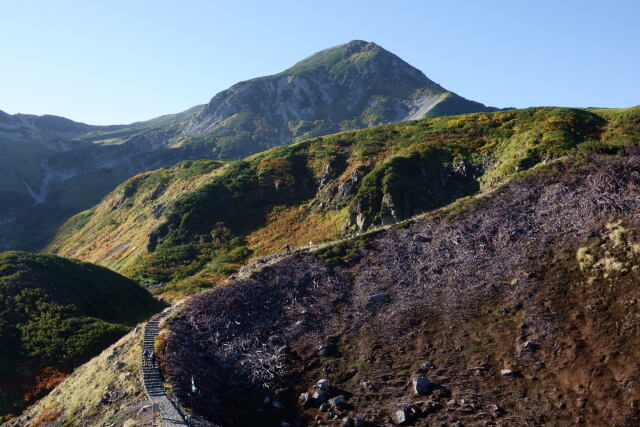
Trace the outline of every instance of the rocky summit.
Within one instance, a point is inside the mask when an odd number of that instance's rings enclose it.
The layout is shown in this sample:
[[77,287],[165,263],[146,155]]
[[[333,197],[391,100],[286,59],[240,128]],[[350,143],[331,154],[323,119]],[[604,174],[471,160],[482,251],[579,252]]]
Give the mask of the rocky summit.
[[266,147],[285,144],[329,133],[374,126],[378,124],[431,117],[444,114],[456,114],[496,110],[482,104],[464,99],[430,80],[419,70],[374,43],[357,40],[319,52],[280,73],[239,83],[215,96],[188,124],[184,133],[190,135],[221,134],[219,149],[228,156],[247,155],[247,146]]

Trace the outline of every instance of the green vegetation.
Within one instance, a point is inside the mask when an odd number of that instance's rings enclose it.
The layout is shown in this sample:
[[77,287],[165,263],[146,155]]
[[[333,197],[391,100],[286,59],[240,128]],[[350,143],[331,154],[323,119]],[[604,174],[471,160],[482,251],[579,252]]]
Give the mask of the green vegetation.
[[[448,205],[447,221],[454,222],[459,214],[483,199],[469,197],[518,176],[532,178],[555,165],[553,160],[572,154],[611,153],[634,139],[640,127],[636,118],[638,109],[609,111],[602,115],[590,110],[564,108],[531,108],[490,113],[482,113],[384,125],[358,131],[349,131],[272,149],[225,165],[192,162],[141,175],[124,184],[95,209],[85,227],[76,226],[87,218],[81,215],[69,224],[52,245],[58,253],[104,263],[146,284],[165,284],[156,292],[180,295],[182,288],[194,292],[222,279],[253,258],[282,251],[286,243],[296,247],[335,239],[345,232],[350,233],[401,220]],[[339,252],[323,254],[327,259],[338,260],[351,254]],[[163,205],[162,217],[153,217],[153,205]]]
[[316,251],[317,258],[327,263],[348,262],[356,258],[358,253],[359,248],[366,245],[367,240],[367,236],[360,236],[347,241],[338,243]]
[[0,413],[7,413],[25,404],[22,395],[30,395],[33,379],[44,367],[53,367],[64,371],[94,355],[126,333],[132,326],[161,309],[162,305],[136,284],[130,280],[102,267],[49,255],[37,255],[21,252],[5,252],[0,255],[0,369],[3,378],[0,382],[7,393],[0,395]]
[[[140,364],[140,354],[142,350],[143,328],[133,330],[100,354],[79,367],[52,392],[25,410],[23,414],[28,416],[33,425],[39,425],[38,421],[42,422],[46,420],[57,425],[71,426],[77,424],[79,419],[91,426],[103,425],[127,409],[129,405],[144,401],[146,396],[139,378]],[[119,390],[118,397],[105,403],[103,399],[106,390]]]

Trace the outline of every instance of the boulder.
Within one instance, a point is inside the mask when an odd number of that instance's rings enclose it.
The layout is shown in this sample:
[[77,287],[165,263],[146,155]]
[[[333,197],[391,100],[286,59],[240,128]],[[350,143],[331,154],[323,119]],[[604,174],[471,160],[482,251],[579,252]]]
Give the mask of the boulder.
[[422,376],[419,376],[414,378],[412,382],[413,384],[413,389],[415,394],[424,395],[428,394],[428,391],[429,393],[431,387],[431,383],[427,378]]
[[395,411],[393,415],[393,419],[397,425],[406,425],[410,423],[416,416],[420,415],[421,411],[419,407],[415,405],[408,405],[396,411]]
[[396,411],[395,412],[393,417],[396,424],[401,425],[405,425],[409,423],[409,415],[406,410],[403,408]]
[[516,372],[514,370],[508,369],[502,369],[500,372],[502,376],[516,376]]
[[491,412],[494,416],[499,416],[503,414],[504,412],[504,410],[497,405],[496,404],[492,404],[489,408]]
[[304,407],[308,406],[312,399],[310,394],[305,392],[306,393],[301,393],[298,399],[298,403],[302,405]]
[[320,390],[315,390],[312,395],[312,398],[318,403],[322,403],[327,401],[328,399],[327,394],[324,392]]
[[320,404],[319,409],[320,412],[326,412],[328,411],[330,407],[328,403],[326,402],[322,402],[324,403]]
[[372,303],[376,303],[383,302],[387,299],[387,295],[383,293],[379,293],[379,294],[372,295],[369,299],[369,302]]
[[344,400],[342,396],[336,396],[338,397],[330,398],[328,402],[331,407],[335,409],[339,409],[343,406],[344,402]]
[[315,387],[319,390],[324,392],[328,392],[330,388],[330,384],[328,380],[326,379],[321,379],[316,383]]

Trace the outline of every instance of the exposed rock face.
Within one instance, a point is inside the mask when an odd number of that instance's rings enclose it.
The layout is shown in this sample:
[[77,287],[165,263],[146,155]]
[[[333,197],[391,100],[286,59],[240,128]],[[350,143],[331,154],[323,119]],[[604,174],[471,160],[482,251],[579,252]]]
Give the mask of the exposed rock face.
[[398,209],[398,201],[393,201],[393,196],[389,193],[385,193],[383,196],[380,211],[381,222],[383,226],[384,225],[392,224],[401,220],[402,216]]
[[[409,160],[402,164],[390,165],[385,169],[381,169],[376,176],[373,172],[368,177],[370,179],[365,190],[358,192],[351,208],[349,222],[345,229],[355,229],[360,232],[365,231],[373,225],[386,225],[396,223],[426,210],[435,208],[444,205],[457,198],[473,194],[480,188],[477,178],[482,172],[482,165],[461,161],[445,167],[440,166],[434,167],[419,159]],[[385,176],[394,176],[395,182],[403,184],[390,187],[385,186]],[[358,181],[353,180],[344,185],[355,186]]]

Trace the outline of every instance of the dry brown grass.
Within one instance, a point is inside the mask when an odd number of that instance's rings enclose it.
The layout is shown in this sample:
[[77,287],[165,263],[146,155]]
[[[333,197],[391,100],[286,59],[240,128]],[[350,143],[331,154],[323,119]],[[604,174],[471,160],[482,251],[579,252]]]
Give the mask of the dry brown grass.
[[[57,425],[77,425],[78,420],[82,420],[89,425],[101,425],[105,422],[117,411],[129,405],[137,403],[146,398],[139,376],[142,333],[142,327],[139,327],[105,350],[99,355],[75,370],[71,375],[44,398],[26,410],[25,414],[42,422],[56,420]],[[100,403],[107,390],[113,390],[117,392],[117,398],[112,399],[106,404]]]
[[310,242],[318,243],[337,239],[341,233],[341,228],[345,221],[346,215],[346,209],[321,213],[311,212],[307,205],[300,206],[280,206],[273,208],[267,217],[266,225],[247,236],[248,246],[255,251],[254,258],[284,251],[285,244],[289,244],[293,248],[308,246]]
[[60,416],[63,411],[55,406],[51,405],[43,408],[33,420],[30,426],[33,427],[37,427],[43,424],[56,421]]

